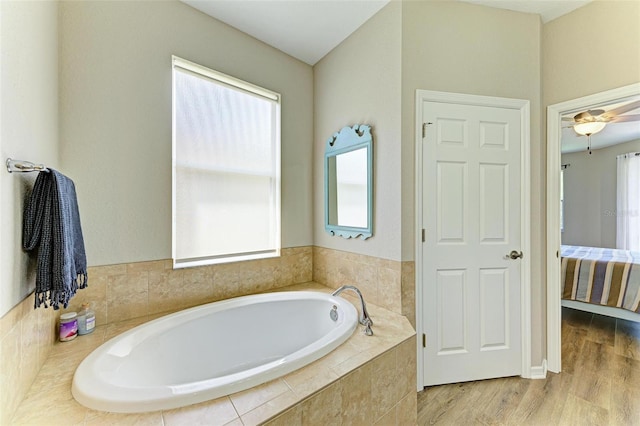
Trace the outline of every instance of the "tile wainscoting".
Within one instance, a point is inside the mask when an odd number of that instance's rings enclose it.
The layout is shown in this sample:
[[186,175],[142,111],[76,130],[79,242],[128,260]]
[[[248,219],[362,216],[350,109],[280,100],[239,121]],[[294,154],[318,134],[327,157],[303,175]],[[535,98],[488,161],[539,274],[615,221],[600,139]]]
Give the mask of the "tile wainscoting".
[[314,246],[313,251],[313,281],[317,282],[332,288],[337,288],[346,284],[357,286],[361,291],[367,303],[372,303],[389,310],[406,316],[415,330],[415,261],[397,261]]
[[59,312],[52,309],[34,309],[34,299],[32,294],[17,305],[0,320],[0,425],[8,425],[12,415],[27,393],[38,372],[47,359],[58,336],[55,331],[55,325]]
[[[176,409],[135,414],[120,414],[95,411],[82,406],[75,401],[70,393],[72,377],[77,366],[92,350],[103,342],[141,323],[160,315],[155,315],[98,326],[94,333],[67,342],[54,344],[51,353],[12,419],[13,424],[82,425],[117,424],[145,424],[163,426],[194,424],[231,425],[256,425],[265,423],[275,425],[332,424],[362,424],[401,425],[416,424],[417,413],[415,332],[405,317],[370,303],[370,313],[375,322],[374,335],[370,337],[363,334],[360,326],[346,342],[326,356],[307,366],[257,387],[213,400]],[[328,288],[312,282],[275,290],[312,290],[330,292]]]
[[[401,262],[318,247],[283,248],[280,258],[249,261],[193,268],[173,270],[171,259],[94,267],[89,268],[89,287],[78,292],[67,311],[78,310],[82,303],[89,302],[95,311],[97,326],[137,319],[145,320],[151,317],[218,300],[239,296],[276,290],[286,286],[314,281],[331,288],[346,284],[356,285],[361,289],[367,302],[407,317],[415,329],[413,262]],[[0,320],[0,363],[2,370],[0,377],[0,424],[7,424],[34,381],[36,375],[47,359],[57,339],[56,324],[58,316],[63,312],[50,309],[33,309],[33,295],[30,295]]]

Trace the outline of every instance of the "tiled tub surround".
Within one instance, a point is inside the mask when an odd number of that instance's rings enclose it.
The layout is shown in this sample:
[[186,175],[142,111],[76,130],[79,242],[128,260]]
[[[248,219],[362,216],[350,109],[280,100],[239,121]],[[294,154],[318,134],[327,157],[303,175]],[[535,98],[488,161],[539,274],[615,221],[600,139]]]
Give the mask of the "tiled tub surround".
[[[365,424],[404,425],[416,423],[416,365],[415,332],[405,317],[370,303],[368,307],[374,322],[374,336],[368,337],[360,332],[360,327],[348,341],[330,354],[307,366],[283,377],[252,389],[215,400],[173,410],[136,414],[119,414],[94,411],[79,405],[70,394],[73,372],[84,357],[106,340],[132,327],[159,316],[154,314],[135,319],[98,326],[94,333],[63,343],[55,343],[49,356],[16,412],[11,424],[75,425],[122,424],[178,425],[191,424],[249,425],[265,423],[276,425],[329,424]],[[329,288],[312,283],[286,287],[281,290],[314,290],[330,292]]]
[[60,312],[52,309],[33,309],[34,301],[32,294],[15,307],[0,320],[0,425],[8,425],[12,414],[23,399],[29,389],[40,369],[47,359],[57,338],[54,325]]
[[402,262],[314,246],[313,251],[313,281],[317,282],[332,288],[337,288],[346,284],[356,285],[362,292],[367,302],[373,303],[389,310],[406,316],[415,328],[415,281],[414,276],[415,264],[412,260]]
[[[323,248],[308,246],[282,249],[280,258],[266,259],[186,269],[173,270],[171,260],[164,260],[93,267],[89,268],[89,288],[78,291],[68,310],[77,310],[82,303],[89,302],[95,310],[97,326],[137,318],[146,319],[160,313],[164,314],[205,303],[238,296],[273,290],[285,286],[313,280],[332,288],[345,284],[355,284],[363,291],[367,303],[381,305],[389,310],[406,315],[414,326],[414,295],[413,262],[399,262]],[[57,338],[56,327],[57,318],[63,312],[50,309],[33,309],[33,296],[30,295],[0,320],[0,425],[6,424],[30,387],[37,373],[47,358]]]
[[95,309],[97,326],[135,318],[146,318],[150,315],[171,312],[214,301],[242,295],[258,293],[293,284],[312,281],[312,247],[282,248],[281,257],[275,258],[184,269],[172,270],[172,260],[153,261],[93,267],[89,268],[89,288],[77,291],[68,310],[33,309],[33,295],[29,296],[0,319],[0,425],[6,425],[32,384],[36,375],[45,362],[57,338],[56,327],[58,316],[65,311],[78,310],[81,304],[87,302]]
[[282,248],[281,257],[173,270],[171,259],[93,267],[89,268],[89,285],[87,289],[78,291],[68,310],[77,310],[82,303],[91,303],[96,315],[96,324],[101,325],[161,313],[180,310],[202,304],[244,295],[259,293],[285,286],[312,281],[312,247]]

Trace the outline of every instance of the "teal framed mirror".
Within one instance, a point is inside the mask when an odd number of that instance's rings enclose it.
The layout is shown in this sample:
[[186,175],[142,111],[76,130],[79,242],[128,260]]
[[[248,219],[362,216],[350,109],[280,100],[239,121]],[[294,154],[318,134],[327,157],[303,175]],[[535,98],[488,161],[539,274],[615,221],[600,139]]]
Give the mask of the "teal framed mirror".
[[370,126],[362,124],[343,128],[328,139],[326,143],[324,165],[325,207],[325,229],[329,234],[349,238],[360,238],[364,240],[373,235],[373,143]]

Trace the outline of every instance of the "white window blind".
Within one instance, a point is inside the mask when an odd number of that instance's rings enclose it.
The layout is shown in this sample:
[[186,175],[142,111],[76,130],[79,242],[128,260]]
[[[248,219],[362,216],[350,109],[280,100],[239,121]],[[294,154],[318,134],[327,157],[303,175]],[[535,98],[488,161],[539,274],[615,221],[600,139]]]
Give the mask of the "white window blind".
[[630,153],[617,156],[617,210],[616,215],[617,221],[616,225],[617,227],[616,244],[618,249],[636,251],[640,251],[640,153]]
[[173,251],[174,267],[182,267],[277,256],[280,252],[280,95],[173,56]]

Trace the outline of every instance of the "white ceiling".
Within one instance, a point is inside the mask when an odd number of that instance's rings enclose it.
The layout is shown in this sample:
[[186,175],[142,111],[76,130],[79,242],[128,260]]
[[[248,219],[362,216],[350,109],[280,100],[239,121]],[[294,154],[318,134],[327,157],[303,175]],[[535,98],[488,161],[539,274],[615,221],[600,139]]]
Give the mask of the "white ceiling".
[[[591,136],[591,146],[592,150],[640,139],[640,121],[631,121],[627,122],[609,122],[603,130]],[[571,126],[571,122],[563,121],[563,127],[561,137],[561,150],[563,154],[572,152],[587,151],[588,140],[586,136],[581,136],[576,133]],[[623,102],[614,103],[602,106],[600,105],[592,107],[607,111],[640,99],[640,95],[627,99]],[[619,115],[624,116],[640,114],[640,108],[628,111]],[[575,115],[571,113],[568,118]]]
[[[389,0],[179,0],[262,41],[312,66],[344,40],[389,2]],[[462,0],[466,2],[529,13],[540,14],[543,22],[547,22],[582,6],[592,0]]]
[[185,0],[179,0],[256,38],[312,66],[338,45],[389,2],[388,0]]
[[593,0],[459,0],[469,3],[481,4],[486,6],[511,10],[528,13],[540,14],[543,24],[571,12],[576,9],[588,3]]

